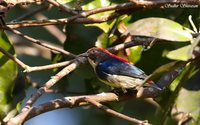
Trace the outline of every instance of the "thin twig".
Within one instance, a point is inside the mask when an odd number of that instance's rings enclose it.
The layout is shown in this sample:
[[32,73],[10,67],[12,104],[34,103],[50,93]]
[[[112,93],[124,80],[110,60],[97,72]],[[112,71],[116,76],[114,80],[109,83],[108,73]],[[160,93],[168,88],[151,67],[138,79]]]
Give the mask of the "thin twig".
[[99,23],[106,22],[108,21],[116,18],[123,14],[124,13],[120,13],[117,12],[113,13],[106,15],[95,18],[96,17],[90,18],[79,18],[73,21],[72,23],[76,23],[87,24]]
[[24,72],[30,72],[37,71],[48,70],[50,69],[62,67],[70,64],[73,60],[69,61],[66,61],[58,63],[48,65],[42,66],[37,66],[31,67],[24,63],[20,60],[8,52],[4,50],[4,49],[0,47],[0,52],[1,52],[12,60],[18,65],[24,69]]
[[[126,9],[133,5],[133,3],[129,2],[130,3],[125,3],[116,5],[103,7],[99,8],[92,9],[87,11],[81,12],[81,13],[74,16],[72,16],[68,18],[59,19],[55,20],[45,20],[33,21],[29,21],[27,22],[34,24],[32,25],[42,26],[44,22],[46,24],[44,25],[49,25],[62,24],[66,24],[71,22],[78,18],[86,17],[94,14],[107,11],[114,10],[114,9],[118,10],[118,9],[123,7],[123,9],[125,9],[124,7],[126,7]],[[28,25],[23,22],[19,22],[21,23],[18,23],[18,26],[19,24],[22,28],[22,25],[25,25],[23,24]],[[17,23],[16,22],[13,24],[17,24]],[[8,23],[7,25],[9,25]],[[12,26],[11,28],[13,28]]]
[[73,60],[71,61],[66,61],[58,63],[46,65],[44,66],[36,66],[30,67],[30,66],[23,72],[27,72],[40,71],[47,70],[57,68],[66,66],[70,64]]
[[67,12],[67,13],[75,15],[79,13],[75,11],[74,10],[67,7],[59,3],[55,0],[48,0],[46,1],[53,5],[59,8],[63,11]]
[[77,56],[63,49],[61,49],[57,47],[44,43],[41,41],[28,36],[23,34],[23,33],[20,32],[16,30],[12,29],[8,27],[3,27],[3,29],[7,30],[22,37],[23,38],[33,43],[37,44],[50,50],[53,52],[55,51],[63,54],[68,56],[75,57]]
[[[107,11],[125,9],[131,8],[130,7],[135,5],[134,3],[131,2],[120,4],[117,5],[109,6],[98,8],[92,9],[87,11],[81,12],[81,13],[74,16],[72,16],[68,18],[59,19],[53,20],[44,20],[32,21],[24,22],[20,22],[16,23],[18,22],[7,24],[7,27],[8,25],[11,29],[12,28],[16,27],[14,28],[21,26],[19,27],[28,26],[36,26],[51,25],[62,24],[66,24],[76,20],[76,19],[89,16],[95,14]],[[14,27],[12,26],[15,25]]]
[[29,66],[25,64],[17,58],[2,48],[0,46],[0,52],[1,52],[5,55],[11,59],[17,64],[24,69],[27,69]]
[[96,101],[89,98],[83,98],[84,101],[88,102],[98,108],[111,115],[119,118],[125,120],[134,124],[145,125],[151,125],[147,123],[149,122],[145,120],[146,121],[142,121],[135,118],[130,117],[115,111]]
[[[164,2],[169,3],[167,2],[176,3],[185,3],[189,4],[190,3],[194,3],[194,4],[199,2],[199,0],[168,0],[154,1],[146,1],[140,0],[142,1],[136,0],[128,0],[134,3],[138,3],[137,4],[141,3],[142,4],[150,2],[148,3],[152,2],[153,3],[160,3],[158,2],[163,3]],[[1,0],[7,4],[12,4],[12,6],[19,4],[29,4],[38,2],[42,2],[44,0]]]
[[[34,20],[27,21],[15,22],[7,23],[7,26],[13,29],[24,27],[31,27],[40,26],[53,25],[62,24],[66,24],[65,22],[66,18],[61,18],[63,19],[46,19],[38,20],[34,21]],[[118,12],[110,14],[104,16],[89,18],[78,18],[76,19],[72,22],[70,23],[74,23],[87,24],[100,23],[105,22],[116,18],[123,14],[124,13],[116,13]]]
[[[112,53],[117,52],[117,51],[132,47],[133,46],[141,45],[146,46],[150,45],[153,39],[156,39],[153,37],[144,37],[146,38],[134,36],[135,37],[132,37],[130,42],[122,43],[112,47],[106,49]],[[158,39],[157,38],[156,42],[162,41],[164,40]]]
[[30,17],[31,17],[36,14],[47,9],[48,9],[49,6],[46,4],[45,4],[41,6],[29,12],[28,12],[25,14],[11,21],[12,22],[21,21]]
[[26,105],[22,110],[23,112],[30,108],[31,108],[32,104],[46,91],[54,85],[62,78],[77,68],[81,63],[86,62],[86,58],[84,57],[85,58],[81,57],[79,57],[75,59],[75,61],[63,69],[55,75],[56,76],[51,77],[51,79],[46,82],[44,86],[40,88],[37,92],[33,94],[29,100],[27,101]]
[[82,99],[85,98],[89,98],[96,101],[97,102],[102,102],[100,103],[107,102],[120,101],[134,98],[135,93],[121,93],[120,95],[113,93],[109,92],[107,93],[103,93],[91,95],[87,95],[77,96],[66,97],[62,99],[59,99],[53,100],[49,102],[44,103],[37,106],[32,107],[24,112],[23,112],[19,114],[15,117],[10,120],[7,125],[20,125],[22,124],[29,119],[46,112],[62,108],[73,108],[87,105],[89,104]]
[[67,98],[53,100],[49,102],[42,104],[38,106],[33,107],[27,110],[26,111],[19,114],[15,117],[9,120],[10,121],[6,124],[9,125],[21,125],[26,121],[29,119],[41,114],[45,112],[51,111],[56,109],[65,108],[69,108],[77,107],[87,105],[89,104],[80,100],[81,98],[85,97],[93,99],[96,99],[96,101],[104,102],[108,102],[110,100],[116,101],[118,100],[118,96],[116,94],[112,93],[103,93],[101,94],[91,95],[81,96],[65,97]]
[[7,4],[10,5],[15,6],[13,5],[22,4],[29,4],[33,3],[42,2],[42,0],[1,0],[3,1]]
[[[28,21],[20,22],[10,23],[6,24],[11,28],[14,28],[30,26],[37,26],[52,25],[65,24],[73,22],[76,22],[76,20],[80,18],[87,17],[91,15],[107,11],[111,11],[114,10],[118,12],[123,11],[124,13],[124,10],[129,10],[127,13],[129,13],[130,10],[131,9],[140,8],[144,8],[146,9],[156,7],[162,7],[167,4],[171,3],[176,4],[184,3],[191,4],[195,4],[199,5],[200,4],[199,0],[189,1],[174,1],[170,0],[160,1],[146,1],[130,0],[133,2],[129,2],[116,5],[101,7],[102,8],[97,8],[86,11],[81,12],[81,13],[74,16],[72,16],[68,18],[57,19],[47,20]],[[76,23],[84,23],[84,21],[82,22],[80,20]],[[103,22],[103,20],[100,21]],[[94,22],[95,24],[95,21]]]

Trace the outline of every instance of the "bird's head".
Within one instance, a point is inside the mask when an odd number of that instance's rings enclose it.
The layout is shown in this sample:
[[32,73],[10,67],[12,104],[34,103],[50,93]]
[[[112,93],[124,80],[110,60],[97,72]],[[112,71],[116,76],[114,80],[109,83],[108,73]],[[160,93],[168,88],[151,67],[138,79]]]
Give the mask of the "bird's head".
[[87,52],[88,59],[91,65],[94,67],[100,62],[106,59],[110,58],[111,55],[109,54],[112,54],[105,49],[101,48],[94,48],[96,47],[89,49]]
[[115,58],[122,61],[122,62],[127,63],[128,63],[127,61],[122,58],[115,55],[111,53],[107,50],[102,48],[98,48],[94,47],[94,48],[89,49],[87,52],[88,59],[91,65],[94,67],[100,62],[110,58]]

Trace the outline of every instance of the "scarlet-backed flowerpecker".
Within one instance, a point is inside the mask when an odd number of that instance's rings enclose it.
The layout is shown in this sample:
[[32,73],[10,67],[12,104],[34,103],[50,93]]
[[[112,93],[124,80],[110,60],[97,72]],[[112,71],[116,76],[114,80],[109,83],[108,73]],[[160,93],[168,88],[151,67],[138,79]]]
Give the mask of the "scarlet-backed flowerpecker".
[[[126,92],[126,89],[135,88],[142,85],[144,81],[144,80],[147,76],[143,71],[135,66],[124,59],[111,53],[105,49],[99,48],[92,48],[87,51],[88,60],[94,69],[95,72],[98,78],[103,82],[112,87],[117,88],[122,88],[123,91]],[[153,82],[149,82],[148,84],[153,84]]]

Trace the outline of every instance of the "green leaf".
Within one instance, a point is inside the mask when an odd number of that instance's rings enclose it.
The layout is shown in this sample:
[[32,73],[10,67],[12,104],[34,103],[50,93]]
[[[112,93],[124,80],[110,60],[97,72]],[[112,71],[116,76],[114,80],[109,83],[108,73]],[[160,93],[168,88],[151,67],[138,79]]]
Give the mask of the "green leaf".
[[126,49],[127,56],[129,61],[133,62],[134,64],[138,62],[140,60],[141,56],[141,52],[143,47],[141,46],[136,46],[134,47],[133,47]]
[[[94,0],[90,2],[88,2],[88,3],[83,5],[82,8],[84,10],[89,10],[101,7],[103,7],[111,5],[111,2],[106,0]],[[107,10],[106,12],[102,12],[102,13],[95,14],[89,17],[96,17],[104,15],[113,12],[111,11],[108,12]]]
[[127,31],[123,34],[125,35],[129,33],[132,35],[145,36],[158,38],[170,41],[181,41],[183,42],[192,40],[192,36],[190,32],[191,31],[186,30],[183,26],[178,23],[168,19],[163,18],[159,18],[151,17],[152,18],[147,18],[141,19],[135,22],[128,26]]
[[[195,125],[199,124],[200,120],[199,117],[200,105],[198,100],[200,100],[200,91],[198,90],[199,91],[194,91],[186,89],[183,88],[180,92],[178,97],[176,101],[176,108],[177,112],[189,113],[190,115],[191,117],[192,115],[193,120],[189,121],[189,124],[187,123],[189,125]],[[198,84],[196,81],[195,84]]]
[[[108,22],[104,22],[102,23],[89,24],[85,24],[85,26],[94,26],[98,27],[106,33],[111,29],[114,23],[108,24]],[[114,22],[114,21],[113,20],[113,22]]]
[[190,125],[195,125],[199,124],[199,109],[200,105],[199,102],[200,92],[199,90],[200,86],[198,83],[199,76],[200,74],[199,69],[200,71],[199,63],[200,62],[197,61],[193,62],[185,68],[184,74],[180,75],[172,84],[170,87],[171,91],[175,92],[173,93],[175,94],[171,96],[174,97],[176,97],[177,96],[174,109],[176,110],[172,110],[172,114],[176,117],[176,115],[178,115],[182,113],[189,113],[192,118],[192,120],[188,121],[187,124]]
[[[85,10],[89,10],[101,7],[103,7],[111,5],[111,2],[106,0],[95,0],[93,1],[88,3],[82,6],[82,9]],[[87,24],[85,25],[88,26],[94,26],[98,27],[104,31],[106,33],[111,29],[115,22],[115,20],[113,21],[105,22],[101,23]],[[107,15],[115,11],[105,11],[107,12],[103,12],[89,16],[89,18],[99,18],[99,17]]]
[[109,38],[108,34],[103,32],[102,34],[98,36],[96,43],[95,41],[95,46],[101,48],[108,48],[111,44],[112,46],[113,42],[118,38],[116,37],[118,36],[114,35],[110,37]]
[[187,61],[187,60],[191,59],[192,56],[190,52],[191,48],[191,45],[187,45],[189,46],[185,46],[175,50],[168,52],[168,54],[166,56],[167,58],[175,60]]
[[[85,10],[85,11],[94,9],[107,6],[112,5],[110,4],[114,5],[116,3],[111,2],[108,0],[88,0],[77,2],[79,1],[73,0],[58,0],[59,3],[69,8],[79,10],[79,9],[81,10]],[[117,20],[112,20],[114,21],[109,21],[101,23],[87,24],[84,25],[86,26],[95,26],[101,29],[106,33],[112,28],[116,21]],[[98,14],[93,14],[90,16],[87,17],[89,18],[98,18],[102,16],[105,16],[114,12],[115,11],[104,11],[106,12],[96,13]]]
[[96,47],[103,48],[107,48],[108,46],[108,34],[106,33],[101,33],[103,34],[99,35],[95,44]]
[[193,51],[195,48],[196,47],[197,47],[200,41],[200,36],[199,36],[196,38],[191,40],[191,45],[188,45],[177,49],[169,52],[168,53],[166,56],[167,58],[175,60],[179,60],[186,61],[192,58],[193,58]]
[[[3,54],[0,51],[0,115],[3,116],[10,110],[12,101],[12,93],[14,85],[14,82],[17,75],[17,66],[13,61],[8,58]],[[0,47],[12,54],[14,55],[15,53],[14,49],[8,38],[4,32],[2,31],[0,31]]]

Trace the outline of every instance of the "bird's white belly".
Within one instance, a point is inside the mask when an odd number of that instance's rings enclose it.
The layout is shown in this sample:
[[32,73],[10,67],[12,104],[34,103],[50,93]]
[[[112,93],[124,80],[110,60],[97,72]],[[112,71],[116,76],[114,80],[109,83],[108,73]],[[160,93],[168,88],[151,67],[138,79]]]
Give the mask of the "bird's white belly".
[[143,82],[144,81],[140,79],[127,76],[115,75],[108,75],[110,76],[106,79],[109,81],[106,81],[102,80],[103,82],[110,86],[117,88],[122,88],[126,89],[130,88],[134,88],[142,84]]

